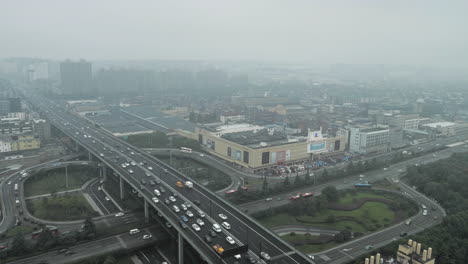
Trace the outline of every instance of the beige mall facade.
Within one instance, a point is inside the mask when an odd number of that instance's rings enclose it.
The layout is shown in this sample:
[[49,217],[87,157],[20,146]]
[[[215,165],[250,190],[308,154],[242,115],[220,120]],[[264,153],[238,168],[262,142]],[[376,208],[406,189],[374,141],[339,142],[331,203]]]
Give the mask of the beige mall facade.
[[[310,142],[305,141],[285,143],[280,145],[269,146],[267,141],[265,146],[253,148],[247,146],[241,145],[213,135],[212,132],[202,129],[198,129],[198,140],[200,144],[213,154],[221,158],[250,170],[254,171],[279,165],[285,165],[297,163],[311,158],[311,154],[307,150]],[[325,156],[344,152],[346,147],[346,137],[325,138],[327,151],[319,155]]]

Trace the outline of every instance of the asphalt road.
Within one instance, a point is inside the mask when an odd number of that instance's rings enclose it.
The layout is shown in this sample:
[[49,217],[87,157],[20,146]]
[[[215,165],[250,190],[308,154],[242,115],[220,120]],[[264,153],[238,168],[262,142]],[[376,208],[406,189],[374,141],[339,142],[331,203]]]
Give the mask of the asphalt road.
[[106,215],[112,214],[113,215],[121,211],[111,199],[106,200],[106,197],[109,197],[104,192],[102,186],[102,180],[99,179],[89,184],[85,190],[86,194],[87,192],[93,200],[96,205],[103,214]]
[[[25,178],[21,176],[20,171],[19,171],[5,178],[5,180],[0,183],[0,187],[1,193],[0,192],[1,199],[0,199],[2,211],[2,218],[0,224],[0,234],[6,232],[7,230],[15,225],[17,219],[21,220],[25,216],[19,213],[22,211],[27,215],[27,211],[25,208],[24,198],[22,195],[22,184]],[[43,163],[24,169],[24,171],[28,172],[44,168],[52,168],[53,164],[62,163],[57,160],[47,162]],[[18,191],[15,191],[14,188],[15,184],[18,184]],[[17,198],[20,202],[19,206],[17,206],[16,202]],[[75,155],[63,158],[61,160],[73,157]],[[66,162],[69,163],[83,163],[80,161],[76,162]],[[29,177],[31,173],[27,173],[30,174],[26,177]]]
[[[165,241],[169,238],[166,236],[160,236],[161,232],[157,230],[150,230],[146,229],[137,234],[131,235],[128,233],[124,233],[114,236],[71,247],[67,250],[74,253],[72,254],[57,253],[59,251],[53,251],[45,254],[37,255],[36,256],[15,261],[8,263],[15,264],[26,264],[37,263],[44,261],[53,264],[61,264],[68,263],[91,257],[92,256],[104,254],[124,249],[129,249],[141,247],[155,243],[160,243]],[[152,234],[153,238],[146,240],[141,238],[146,234]]]
[[[186,177],[170,167],[146,153],[112,136],[97,129],[92,125],[77,117],[67,114],[63,110],[54,108],[54,104],[37,95],[29,98],[44,110],[49,109],[47,113],[51,119],[52,123],[78,142],[82,146],[89,150],[126,180],[133,188],[138,190],[149,203],[166,217],[184,236],[196,249],[212,262],[233,263],[234,259],[226,258],[221,260],[211,247],[215,242],[227,249],[237,247],[226,242],[226,236],[233,237],[237,245],[248,244],[251,254],[260,255],[260,251],[268,252],[272,257],[271,263],[304,263],[308,261],[306,257],[298,253],[288,244],[267,230],[209,191],[195,183],[193,190],[183,188],[175,190],[175,182],[179,180],[186,181]],[[168,190],[159,197],[163,199],[168,198],[170,192],[179,193],[177,205],[183,202],[192,202],[198,199],[201,203],[200,208],[208,214],[204,221],[207,222],[201,233],[189,227],[183,231],[178,225],[180,213],[175,213],[172,209],[172,204],[168,206],[163,203],[154,204],[151,200],[153,193],[153,188],[150,189],[147,185],[139,188],[141,180],[145,178],[146,167],[151,165],[154,169],[152,174],[164,181],[164,188]],[[203,237],[212,224],[221,220],[217,215],[221,213],[225,214],[232,228],[222,230],[211,244],[204,242]],[[144,166],[138,165],[131,167],[134,172],[130,173],[129,169],[124,169],[120,166],[123,160],[148,163]],[[188,224],[192,225],[196,218],[190,218]],[[83,135],[92,135],[91,139]]]
[[[429,210],[429,216],[423,216],[421,211],[413,218],[410,227],[403,222],[389,228],[357,239],[320,253],[313,254],[315,263],[332,263],[334,264],[345,263],[363,254],[367,253],[366,246],[370,245],[376,248],[383,246],[399,238],[402,232],[406,232],[412,234],[419,232],[440,222],[445,215],[444,210],[435,202],[400,181],[399,177],[403,175],[408,165],[420,165],[429,163],[441,159],[447,158],[455,152],[464,152],[468,150],[464,145],[452,148],[446,148],[439,151],[395,164],[390,166],[385,170],[379,170],[371,172],[365,174],[365,179],[371,182],[378,181],[387,178],[391,180],[397,180],[401,187],[401,192],[405,193],[408,197],[415,200],[420,204],[425,204],[428,208],[435,207],[435,211]],[[272,201],[261,200],[239,206],[243,210],[248,210],[250,213],[264,210],[269,207],[274,207],[290,203],[289,197],[297,193],[298,191],[272,197]],[[359,176],[355,175],[342,179],[303,189],[299,192],[313,192],[317,195],[321,194],[321,190],[327,186],[334,186],[338,189],[353,188],[354,184],[360,181]],[[432,217],[437,216],[437,220]],[[281,200],[276,200],[281,197]]]

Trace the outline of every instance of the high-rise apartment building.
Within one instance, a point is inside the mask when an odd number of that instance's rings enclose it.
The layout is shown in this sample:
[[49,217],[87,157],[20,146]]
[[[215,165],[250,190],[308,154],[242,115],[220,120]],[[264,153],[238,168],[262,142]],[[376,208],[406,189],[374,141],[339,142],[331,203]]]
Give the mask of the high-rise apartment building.
[[72,98],[85,98],[92,97],[95,93],[95,89],[93,88],[92,75],[92,67],[91,63],[83,60],[77,62],[67,61],[60,63],[60,69],[61,83],[62,93],[65,97]]

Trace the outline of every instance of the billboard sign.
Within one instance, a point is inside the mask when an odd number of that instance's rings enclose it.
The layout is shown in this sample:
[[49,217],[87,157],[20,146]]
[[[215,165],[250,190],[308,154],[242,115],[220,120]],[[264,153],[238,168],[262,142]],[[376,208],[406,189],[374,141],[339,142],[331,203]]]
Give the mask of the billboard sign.
[[306,146],[308,147],[307,152],[308,153],[320,153],[325,152],[327,151],[326,146],[326,141],[323,141],[319,142],[312,142]]

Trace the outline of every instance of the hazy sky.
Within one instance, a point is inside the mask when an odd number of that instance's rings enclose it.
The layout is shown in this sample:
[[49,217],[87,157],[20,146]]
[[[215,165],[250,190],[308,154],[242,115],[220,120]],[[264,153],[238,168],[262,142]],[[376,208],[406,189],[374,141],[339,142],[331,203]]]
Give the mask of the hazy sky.
[[105,59],[154,59],[225,60],[305,61],[319,64],[326,63],[366,63],[468,66],[468,0],[460,0],[304,0],[154,0],[0,0],[0,57],[27,56],[60,59],[68,58]]

